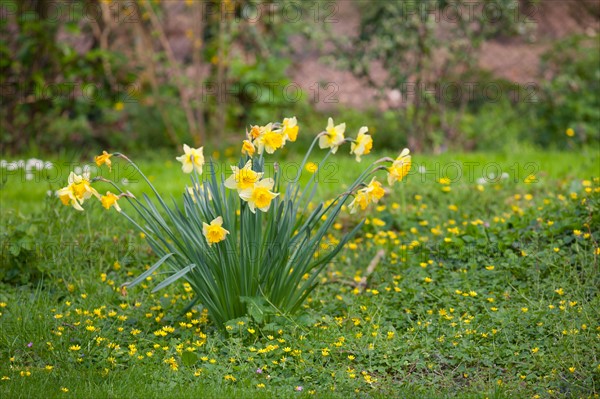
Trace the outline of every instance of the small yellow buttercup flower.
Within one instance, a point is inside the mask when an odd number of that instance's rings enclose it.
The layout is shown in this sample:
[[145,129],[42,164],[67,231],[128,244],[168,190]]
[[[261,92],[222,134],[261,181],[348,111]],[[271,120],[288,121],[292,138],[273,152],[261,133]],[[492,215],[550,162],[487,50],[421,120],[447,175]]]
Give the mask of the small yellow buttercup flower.
[[576,134],[575,133],[574,129],[571,128],[567,128],[565,133],[568,137],[572,137]]
[[282,132],[285,137],[285,139],[291,141],[291,142],[295,142],[297,138],[299,128],[297,124],[297,120],[295,116],[291,118],[284,118],[282,125],[283,129],[283,132]]
[[195,169],[200,175],[202,172],[202,168],[205,162],[203,152],[203,146],[196,149],[189,147],[186,143],[183,146],[184,151],[184,155],[177,157],[176,156],[176,160],[182,163],[182,169],[184,173],[191,173]]
[[274,185],[274,181],[271,177],[257,182],[254,186],[241,191],[239,194],[241,198],[247,202],[250,209],[254,214],[257,208],[266,213],[270,207],[272,200],[280,194],[271,191]]
[[252,161],[248,160],[244,167],[240,169],[236,166],[231,166],[233,173],[230,177],[225,180],[225,187],[231,189],[235,189],[241,191],[246,189],[251,188],[258,182],[263,175],[263,173],[256,172],[252,170]]
[[203,234],[208,242],[209,246],[222,241],[225,240],[227,234],[230,232],[222,227],[223,221],[222,217],[220,216],[211,221],[210,225],[206,223],[203,223]]
[[313,173],[313,174],[317,172],[318,168],[318,164],[313,162],[307,162],[305,166],[305,168],[308,172]]
[[108,210],[112,205],[119,212],[121,212],[121,209],[117,202],[120,197],[108,191],[105,195],[100,198],[103,207]]
[[351,149],[350,153],[355,154],[357,163],[361,161],[361,156],[369,154],[371,150],[373,145],[373,141],[371,135],[367,134],[368,130],[367,126],[360,127],[360,129],[356,139],[351,145]]
[[391,187],[396,181],[401,181],[408,173],[411,167],[411,156],[409,155],[410,151],[405,148],[388,169],[388,182]]
[[102,154],[95,157],[95,161],[97,165],[99,167],[105,164],[109,167],[109,170],[111,170],[112,163],[110,159],[112,156],[112,154],[110,154],[105,151],[104,150]]
[[322,149],[326,148],[330,148],[332,153],[336,154],[338,147],[345,141],[344,135],[346,124],[344,123],[338,125],[334,125],[333,118],[328,118],[328,124],[326,128],[326,134],[325,134],[319,138],[319,147]]

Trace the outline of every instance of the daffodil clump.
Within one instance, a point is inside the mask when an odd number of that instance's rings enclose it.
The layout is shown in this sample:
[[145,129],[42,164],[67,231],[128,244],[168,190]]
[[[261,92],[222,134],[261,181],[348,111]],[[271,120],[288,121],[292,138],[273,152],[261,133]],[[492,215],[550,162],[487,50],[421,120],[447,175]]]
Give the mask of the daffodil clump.
[[[350,151],[359,163],[372,150],[373,142],[367,127],[361,127],[355,139],[346,138],[346,124],[335,124],[330,117],[324,131],[316,135],[294,178],[285,180],[276,162],[270,176],[265,167],[265,158],[297,139],[299,128],[296,117],[263,126],[250,126],[241,145],[241,159],[237,165],[231,165],[231,174],[219,173],[211,160],[205,161],[203,148],[183,146],[184,154],[176,158],[182,165],[182,172],[190,174],[191,184],[183,190],[183,204],[168,205],[149,180],[129,158],[122,154],[104,152],[96,158],[97,166],[111,166],[111,157],[124,159],[137,170],[152,190],[155,199],[145,195],[140,199],[101,176],[91,180],[89,175],[69,175],[69,185],[56,193],[63,203],[81,211],[87,199],[97,198],[105,209],[113,207],[138,228],[160,260],[125,286],[133,286],[145,280],[161,266],[168,268],[166,278],[156,285],[155,291],[181,279],[185,280],[196,294],[194,302],[200,302],[218,326],[249,313],[265,315],[272,313],[288,315],[296,313],[318,282],[317,277],[361,227],[364,219],[332,246],[327,244],[327,236],[341,211],[346,209],[351,213],[362,212],[385,195],[386,190],[374,174],[386,172],[389,185],[404,179],[410,170],[411,158],[407,148],[396,159],[382,158],[368,165],[361,174],[336,197],[315,206],[309,206],[316,192],[318,168],[345,143],[350,142]],[[91,186],[95,180],[110,183],[116,191],[101,195]],[[320,163],[309,163],[308,159],[317,143],[320,148],[327,150]],[[310,165],[312,174],[304,185],[300,184],[302,171]],[[123,209],[118,202],[124,197],[130,206]]]

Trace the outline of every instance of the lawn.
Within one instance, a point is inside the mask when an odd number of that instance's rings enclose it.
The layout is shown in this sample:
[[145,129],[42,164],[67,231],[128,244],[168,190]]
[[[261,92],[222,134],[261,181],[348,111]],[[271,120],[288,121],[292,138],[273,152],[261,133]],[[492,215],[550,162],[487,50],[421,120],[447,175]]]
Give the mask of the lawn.
[[[157,260],[139,234],[114,210],[106,211],[96,204],[80,214],[50,195],[65,183],[70,168],[85,166],[77,157],[49,159],[48,169],[26,173],[15,158],[2,165],[1,212],[2,261],[0,268],[0,397],[188,397],[268,398],[273,397],[490,397],[596,397],[600,392],[600,271],[598,266],[600,233],[600,158],[596,148],[584,148],[577,152],[544,152],[523,148],[513,152],[430,155],[414,154],[411,174],[364,214],[344,213],[324,247],[357,224],[361,216],[368,218],[364,229],[327,268],[318,289],[312,293],[299,317],[277,316],[265,323],[256,314],[229,322],[224,333],[212,325],[201,305],[185,310],[193,294],[186,284],[173,285],[153,295],[150,291],[162,275],[125,292],[120,287]],[[140,166],[163,193],[179,197],[188,181],[172,154],[157,153],[141,156]],[[320,188],[316,196],[323,200],[340,191],[340,186],[361,171],[352,157],[340,153],[319,172]],[[134,171],[118,163],[109,176],[138,196],[147,189]],[[300,160],[290,155],[279,166],[293,175]],[[218,164],[226,169],[232,150],[218,154]],[[370,154],[367,163],[388,154]]]

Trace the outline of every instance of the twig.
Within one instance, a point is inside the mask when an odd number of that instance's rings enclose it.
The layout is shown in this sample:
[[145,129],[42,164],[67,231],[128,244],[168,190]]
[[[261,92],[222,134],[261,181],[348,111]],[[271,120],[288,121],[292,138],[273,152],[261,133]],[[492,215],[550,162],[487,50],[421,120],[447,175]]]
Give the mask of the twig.
[[358,283],[358,287],[362,292],[368,285],[368,280],[371,275],[374,271],[381,259],[385,255],[385,251],[381,248],[376,254],[374,258],[373,258],[368,266],[365,274],[362,278],[360,282]]

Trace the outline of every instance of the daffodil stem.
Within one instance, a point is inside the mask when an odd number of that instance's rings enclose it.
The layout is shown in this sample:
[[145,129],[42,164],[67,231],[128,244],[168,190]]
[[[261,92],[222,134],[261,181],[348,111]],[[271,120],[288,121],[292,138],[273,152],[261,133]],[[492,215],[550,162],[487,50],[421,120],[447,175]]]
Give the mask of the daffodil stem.
[[[132,204],[133,205],[131,198],[135,198],[131,193],[127,192],[127,193],[122,190],[117,184],[110,180],[106,179],[102,177],[95,178],[99,181],[105,182],[110,184],[118,190],[120,194],[126,197],[128,202]],[[149,236],[146,230],[143,228],[128,215],[123,211],[121,209],[120,213],[124,216],[133,224],[143,233],[147,236]]]
[[300,176],[305,165],[318,139],[322,136],[324,132],[321,132],[316,136],[308,150],[301,164],[295,179],[296,183],[299,180]]
[[392,158],[388,157],[383,157],[373,163],[374,165],[377,164],[385,162],[393,162],[394,160]]
[[162,199],[156,189],[149,180],[146,176],[133,161],[123,154],[119,153],[115,153],[115,156],[118,156],[124,159],[132,165],[136,170],[144,179],[148,185],[152,190],[163,206],[166,207],[163,202]]

